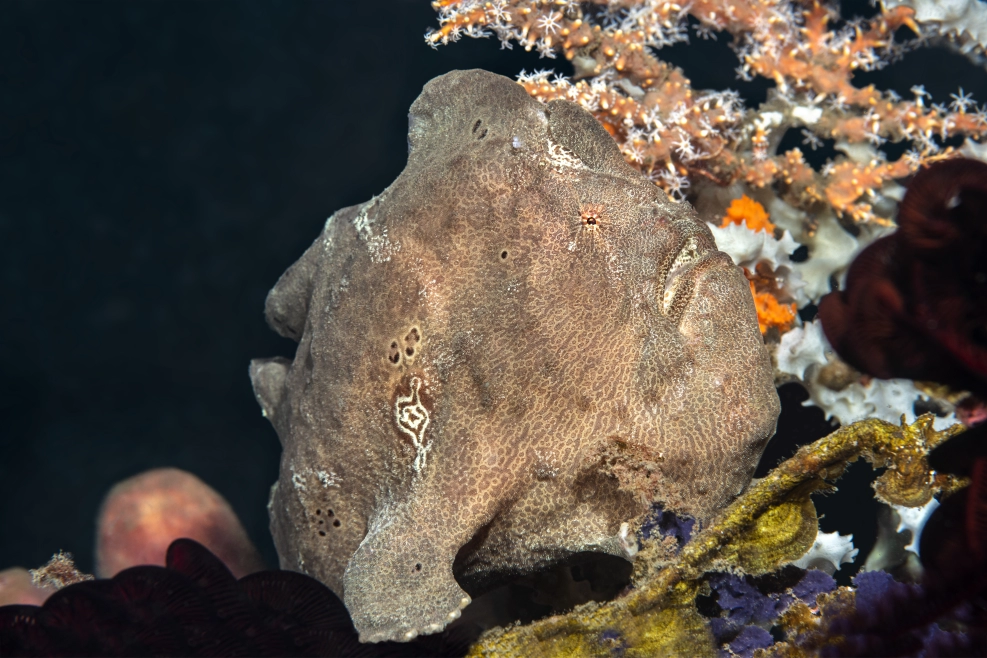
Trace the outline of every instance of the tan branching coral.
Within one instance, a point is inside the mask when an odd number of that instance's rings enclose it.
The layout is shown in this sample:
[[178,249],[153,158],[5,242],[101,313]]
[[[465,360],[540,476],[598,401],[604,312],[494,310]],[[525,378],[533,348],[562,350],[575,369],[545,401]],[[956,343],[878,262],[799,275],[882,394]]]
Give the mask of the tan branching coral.
[[[949,106],[927,104],[924,88],[913,87],[914,99],[902,99],[893,92],[852,85],[853,72],[876,70],[899,56],[905,47],[894,40],[894,31],[904,25],[919,33],[914,10],[902,5],[883,11],[871,20],[854,20],[835,30],[830,27],[835,9],[817,1],[804,8],[784,0],[699,0],[678,3],[659,0],[435,0],[441,26],[425,36],[430,45],[444,44],[464,36],[496,35],[507,48],[516,42],[549,58],[561,53],[575,68],[574,80],[544,72],[520,76],[519,81],[538,100],[568,99],[591,111],[617,140],[626,159],[676,198],[683,198],[688,187],[703,179],[724,187],[738,181],[754,188],[770,186],[787,204],[804,210],[825,203],[847,221],[889,223],[889,213],[875,204],[887,182],[907,176],[926,164],[954,153],[940,141],[958,135],[980,139],[987,130],[987,117],[961,90]],[[722,30],[733,35],[741,77],[763,76],[776,82],[775,91],[757,111],[745,110],[736,92],[695,90],[681,70],[658,59],[651,50],[688,39],[689,16],[698,21],[697,34],[707,38]],[[840,156],[822,171],[813,170],[798,147],[775,155],[774,151],[788,127],[803,128],[806,144],[815,149],[825,138],[841,144],[878,146],[886,141],[912,140],[913,148],[903,157],[891,163],[876,149],[870,158]]]

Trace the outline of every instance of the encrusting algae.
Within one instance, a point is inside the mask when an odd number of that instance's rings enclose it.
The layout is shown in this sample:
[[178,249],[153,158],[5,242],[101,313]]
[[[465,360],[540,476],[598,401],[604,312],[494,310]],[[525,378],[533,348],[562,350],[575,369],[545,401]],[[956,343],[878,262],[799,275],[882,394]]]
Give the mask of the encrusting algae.
[[[933,428],[933,415],[925,414],[909,425],[898,425],[875,419],[863,420],[840,429],[798,451],[721,512],[669,563],[649,564],[649,540],[639,555],[630,592],[606,604],[586,604],[567,614],[544,619],[528,625],[489,631],[473,647],[469,656],[609,656],[618,647],[627,656],[683,655],[708,656],[716,654],[711,632],[696,607],[695,599],[708,575],[718,571],[754,575],[772,572],[804,555],[816,535],[817,521],[810,493],[834,489],[831,482],[840,476],[849,464],[862,456],[876,469],[885,469],[873,484],[879,501],[915,507],[940,492],[948,495],[963,486],[963,479],[930,471],[926,459],[928,452],[963,429],[958,425],[939,432]],[[804,604],[794,604],[779,622],[789,636],[817,628],[816,615]],[[820,596],[820,601],[835,610],[852,604],[852,589],[843,588]],[[805,655],[801,649],[779,642],[763,655]]]

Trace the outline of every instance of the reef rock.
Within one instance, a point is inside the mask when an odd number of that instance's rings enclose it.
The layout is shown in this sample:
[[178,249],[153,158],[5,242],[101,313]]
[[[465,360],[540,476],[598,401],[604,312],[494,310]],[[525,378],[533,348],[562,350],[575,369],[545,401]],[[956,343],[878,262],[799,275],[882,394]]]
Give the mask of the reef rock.
[[313,575],[343,597],[363,641],[406,640],[444,628],[471,599],[462,586],[475,592],[495,576],[533,572],[584,550],[630,557],[637,543],[627,524],[643,517],[654,500],[679,513],[706,519],[745,488],[775,424],[780,408],[747,281],[687,204],[670,202],[660,189],[626,164],[609,134],[584,109],[563,100],[540,105],[508,78],[475,70],[453,72],[429,82],[410,110],[408,165],[394,183],[372,201],[335,212],[314,243],[281,278],[266,300],[266,319],[277,332],[299,342],[295,359],[255,359],[250,370],[256,396],[284,444],[281,471],[270,500],[271,525],[282,567]]

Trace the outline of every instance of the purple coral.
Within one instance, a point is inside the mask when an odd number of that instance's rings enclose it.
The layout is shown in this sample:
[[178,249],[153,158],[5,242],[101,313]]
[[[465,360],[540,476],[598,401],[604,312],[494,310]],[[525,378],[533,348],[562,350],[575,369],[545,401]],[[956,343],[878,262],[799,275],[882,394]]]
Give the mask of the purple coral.
[[730,574],[713,574],[709,580],[710,585],[717,595],[717,603],[726,615],[712,620],[713,633],[719,640],[734,635],[739,629],[750,624],[761,625],[770,625],[792,602],[792,597],[784,593],[762,593],[753,583],[749,577],[741,577]]
[[816,598],[819,594],[831,591],[836,588],[836,582],[831,575],[816,569],[810,569],[805,571],[804,575],[796,585],[792,587],[792,594],[803,602],[811,606],[815,604]]
[[770,647],[774,642],[774,638],[769,632],[762,628],[755,626],[747,626],[729,643],[729,647],[731,654],[745,658],[752,658],[755,650]]
[[715,609],[707,608],[707,613],[711,613],[710,628],[718,645],[728,645],[732,654],[751,656],[755,649],[771,646],[775,640],[768,629],[776,625],[780,617],[797,599],[814,606],[817,594],[835,589],[835,581],[825,573],[813,569],[805,570],[790,566],[775,573],[760,577],[740,576],[722,573],[712,574],[707,581],[715,596]]
[[652,512],[641,526],[640,535],[645,540],[655,537],[675,537],[679,550],[690,540],[695,524],[695,519],[687,517],[681,517],[670,511],[665,510],[658,504],[652,506]]

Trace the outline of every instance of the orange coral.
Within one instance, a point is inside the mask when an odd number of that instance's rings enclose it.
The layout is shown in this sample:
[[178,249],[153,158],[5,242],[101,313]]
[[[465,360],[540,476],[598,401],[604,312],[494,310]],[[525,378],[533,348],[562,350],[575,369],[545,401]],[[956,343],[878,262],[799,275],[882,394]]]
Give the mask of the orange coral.
[[769,215],[760,203],[744,195],[738,199],[734,199],[728,207],[720,227],[725,227],[731,224],[746,224],[748,229],[755,232],[764,230],[770,234],[774,232],[775,227],[769,220]]
[[759,327],[763,336],[771,327],[776,327],[780,333],[784,333],[791,329],[794,324],[796,315],[796,303],[783,304],[778,301],[773,293],[766,291],[758,291],[753,280],[749,282],[757,313]]
[[[780,291],[776,277],[766,262],[758,263],[755,273],[745,269],[755,303],[760,331],[763,335],[772,327],[777,327],[780,333],[786,332],[795,324],[796,304],[784,304],[779,301],[777,295]],[[776,227],[770,222],[768,214],[760,203],[743,195],[731,202],[721,223],[721,228],[733,224],[744,224],[748,230],[773,232]]]

